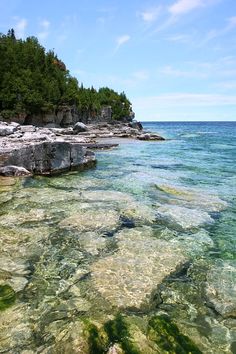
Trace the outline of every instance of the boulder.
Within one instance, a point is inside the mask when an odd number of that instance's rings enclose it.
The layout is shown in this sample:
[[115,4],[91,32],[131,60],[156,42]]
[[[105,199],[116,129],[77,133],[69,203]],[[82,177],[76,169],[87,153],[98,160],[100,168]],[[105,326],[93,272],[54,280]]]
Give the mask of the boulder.
[[82,132],[86,132],[88,131],[88,127],[83,123],[82,122],[78,122],[74,125],[73,130],[75,134]]
[[31,175],[31,174],[28,170],[23,167],[16,166],[12,165],[7,165],[9,166],[0,167],[0,175],[3,176],[11,177],[12,176],[24,176]]
[[0,136],[5,136],[13,134],[17,129],[17,126],[14,124],[9,124],[2,122],[0,124]]

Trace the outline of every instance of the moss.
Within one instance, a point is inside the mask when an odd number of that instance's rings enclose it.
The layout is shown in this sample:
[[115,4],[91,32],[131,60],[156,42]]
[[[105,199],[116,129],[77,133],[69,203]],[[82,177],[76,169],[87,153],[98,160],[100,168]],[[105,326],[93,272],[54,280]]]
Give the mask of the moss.
[[124,318],[121,314],[118,314],[114,320],[111,320],[105,323],[104,328],[108,336],[109,340],[111,344],[118,343],[120,343],[121,346],[124,352],[124,353],[131,354],[140,354],[140,352],[131,341],[129,338],[130,338],[130,334],[128,328],[128,326]]
[[14,304],[16,297],[14,290],[8,285],[0,285],[0,309],[1,311],[4,310]]
[[186,336],[181,334],[177,326],[170,320],[168,316],[164,315],[155,316],[149,321],[148,328],[148,334],[149,338],[157,344],[160,349],[167,353],[174,354],[200,354],[202,353],[191,340],[191,339]]

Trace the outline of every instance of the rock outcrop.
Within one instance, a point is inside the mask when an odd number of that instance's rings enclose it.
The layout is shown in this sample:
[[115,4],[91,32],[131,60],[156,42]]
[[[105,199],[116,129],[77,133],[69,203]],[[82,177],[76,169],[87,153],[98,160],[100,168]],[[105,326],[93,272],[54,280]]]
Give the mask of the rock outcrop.
[[[101,123],[86,125],[82,122],[78,122],[72,127],[63,128],[47,127],[37,127],[33,125],[20,125],[16,123],[12,123],[0,122],[0,175],[17,176],[31,174],[54,174],[75,169],[82,169],[94,166],[96,161],[94,152],[88,149],[107,148],[117,146],[117,142],[111,138],[124,138],[141,139],[143,134],[142,127],[137,121],[134,126],[129,123],[121,123],[115,124]],[[150,140],[163,140],[163,138],[156,134],[150,134]],[[100,139],[99,143],[96,139]]]

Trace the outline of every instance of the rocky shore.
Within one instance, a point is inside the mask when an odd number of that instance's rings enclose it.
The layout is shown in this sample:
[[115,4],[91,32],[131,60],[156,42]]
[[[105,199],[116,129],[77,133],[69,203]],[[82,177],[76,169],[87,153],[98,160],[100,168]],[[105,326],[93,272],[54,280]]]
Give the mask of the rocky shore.
[[[18,176],[35,174],[39,175],[44,174],[49,175],[72,170],[89,168],[95,166],[96,162],[96,158],[95,153],[91,150],[96,149],[112,148],[119,145],[111,140],[115,138],[128,138],[147,141],[161,141],[165,139],[154,133],[144,132],[141,123],[133,121],[129,123],[119,123],[113,124],[109,123],[85,124],[78,122],[72,127],[62,128],[54,128],[49,125],[44,127],[38,127],[31,125],[23,125],[13,122],[9,123],[5,122],[0,122],[0,175],[7,176]],[[99,142],[102,137],[103,141]]]

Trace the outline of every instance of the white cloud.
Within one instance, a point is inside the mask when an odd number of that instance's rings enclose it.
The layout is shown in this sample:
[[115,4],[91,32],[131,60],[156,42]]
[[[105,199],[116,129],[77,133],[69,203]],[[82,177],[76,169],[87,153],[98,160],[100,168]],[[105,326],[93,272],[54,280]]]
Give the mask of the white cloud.
[[207,1],[199,0],[178,0],[168,8],[169,11],[172,15],[177,16],[185,14],[197,8],[205,6],[205,5]]
[[190,36],[185,34],[177,34],[175,35],[169,36],[166,38],[168,41],[175,42],[186,43],[190,41]]
[[135,99],[133,101],[133,106],[139,109],[147,109],[151,107],[159,109],[161,107],[185,107],[189,106],[194,107],[200,107],[213,106],[211,107],[220,106],[229,106],[236,105],[236,95],[207,94],[191,93],[171,93],[167,94],[164,94],[156,96],[152,96]]
[[210,31],[207,35],[205,40],[203,41],[204,43],[208,42],[208,41],[221,36],[225,35],[232,30],[236,28],[236,16],[234,16],[227,19],[227,21],[226,26],[221,29],[215,30],[215,29]]
[[160,14],[161,10],[161,6],[159,6],[142,12],[141,11],[140,15],[143,21],[147,23],[151,23],[155,21],[158,17]]
[[16,22],[15,29],[16,37],[19,38],[24,38],[25,36],[25,30],[27,26],[27,20],[25,19],[18,19],[17,24]]
[[136,79],[139,80],[147,80],[149,78],[149,74],[146,70],[142,70],[140,71],[134,72],[132,76]]
[[168,66],[164,66],[160,71],[160,73],[165,75],[174,77],[191,78],[205,78],[208,76],[207,73],[199,72],[201,71],[191,70],[184,70],[176,69],[169,65]]
[[48,20],[44,20],[40,22],[40,27],[43,29],[37,34],[39,35],[37,35],[40,40],[44,40],[48,37],[49,33],[50,23]]
[[117,38],[116,41],[116,45],[117,43],[116,47],[115,51],[116,51],[124,44],[129,41],[131,37],[130,36],[126,34],[127,35],[123,35]]

